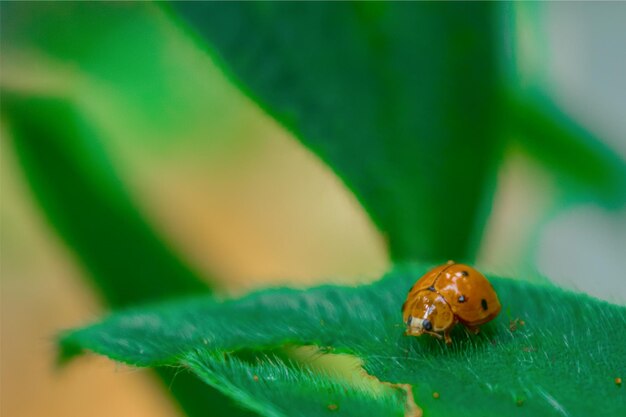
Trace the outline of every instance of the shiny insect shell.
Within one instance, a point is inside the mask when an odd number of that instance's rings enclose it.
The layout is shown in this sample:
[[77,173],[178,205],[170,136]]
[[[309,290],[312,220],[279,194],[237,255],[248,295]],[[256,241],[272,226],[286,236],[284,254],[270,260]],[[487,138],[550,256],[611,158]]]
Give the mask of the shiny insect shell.
[[406,335],[417,336],[428,334],[441,339],[443,334],[446,343],[451,343],[450,331],[458,323],[465,325],[469,330],[475,333],[479,333],[479,326],[492,320],[500,313],[501,306],[496,293],[491,284],[480,272],[469,266],[450,261],[446,264],[439,266],[429,271],[418,280],[410,290],[406,300],[402,307],[403,320],[407,326]]

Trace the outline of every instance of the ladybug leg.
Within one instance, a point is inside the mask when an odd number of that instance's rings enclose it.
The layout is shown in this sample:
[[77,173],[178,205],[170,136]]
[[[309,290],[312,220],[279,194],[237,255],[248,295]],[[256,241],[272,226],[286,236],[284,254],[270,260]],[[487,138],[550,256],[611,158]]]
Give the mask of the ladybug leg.
[[469,331],[475,335],[479,334],[480,332],[480,327],[476,326],[475,327],[471,326],[466,326],[466,327]]
[[419,336],[423,333],[410,328],[407,328],[405,331],[405,336]]
[[446,344],[449,345],[452,343],[452,338],[450,337],[450,333],[452,329],[453,329],[458,322],[458,318],[454,315],[453,321],[444,331],[444,339]]

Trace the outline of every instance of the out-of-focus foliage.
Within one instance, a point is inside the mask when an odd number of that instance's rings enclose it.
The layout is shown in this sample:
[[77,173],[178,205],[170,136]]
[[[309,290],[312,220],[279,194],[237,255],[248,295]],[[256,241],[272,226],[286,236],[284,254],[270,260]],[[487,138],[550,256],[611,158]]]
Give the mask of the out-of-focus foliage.
[[482,229],[487,213],[482,207],[492,194],[492,181],[501,147],[497,133],[497,74],[494,38],[494,8],[491,4],[327,3],[172,3],[173,8],[192,24],[209,43],[212,51],[240,84],[260,105],[281,122],[330,166],[354,192],[388,240],[391,256],[396,259],[466,259],[474,256],[476,233]]
[[155,234],[132,203],[102,150],[98,148],[97,135],[76,109],[64,100],[47,98],[7,96],[3,95],[3,109],[10,120],[16,152],[32,187],[50,221],[71,247],[78,249],[81,259],[108,303],[115,307],[126,306],[136,303],[208,291],[207,285],[179,259],[171,251]]
[[513,138],[518,138],[518,142],[536,158],[547,166],[564,182],[564,190],[569,191],[568,200],[590,200],[612,207],[621,207],[626,201],[626,165],[623,160],[582,127],[569,118],[544,96],[538,94],[528,95],[519,93],[509,95],[507,125]]
[[[118,307],[179,296],[209,292],[208,285],[176,256],[148,225],[130,199],[98,144],[97,134],[72,105],[65,100],[35,97],[22,97],[4,94],[2,98],[3,110],[10,120],[15,149],[36,197],[49,221],[68,245],[76,250],[82,264],[108,304]],[[176,394],[182,406],[190,416],[206,416],[207,410],[220,411],[225,415],[237,415],[241,410],[215,391],[208,389],[192,375],[183,371],[177,375],[170,369],[162,368],[159,373],[168,387]]]
[[525,96],[499,65],[511,44],[500,40],[500,12],[512,13],[495,3],[290,3],[182,3],[172,3],[173,9],[207,41],[208,48],[246,92],[324,160],[355,193],[387,239],[393,259],[472,259],[477,252],[493,194],[497,164],[502,158],[501,151],[512,135],[558,175],[573,179],[566,192],[583,190],[604,202],[623,203],[626,180],[626,165],[600,142],[553,107],[547,99],[533,100]]
[[[2,4],[3,17],[1,30],[3,50],[9,57],[20,56],[20,51],[35,52],[57,66],[51,71],[62,69],[75,71],[76,76],[90,79],[101,86],[105,97],[79,97],[82,103],[88,102],[92,105],[113,97],[116,104],[125,106],[114,115],[120,119],[119,126],[129,126],[128,118],[134,118],[134,125],[140,125],[146,135],[135,139],[151,149],[163,144],[164,133],[183,129],[185,122],[189,121],[188,113],[196,111],[195,103],[189,102],[191,83],[186,82],[196,74],[193,66],[169,63],[163,53],[173,53],[171,58],[190,57],[181,51],[176,55],[165,42],[173,42],[173,36],[167,37],[167,28],[154,5],[137,3],[117,3],[97,4],[85,2],[41,3],[6,2]],[[37,69],[30,68],[23,70],[26,78],[37,73]],[[64,94],[72,95],[75,91],[71,89]]]
[[[407,289],[428,269],[424,266],[404,266],[396,269],[379,282],[358,288],[328,286],[299,291],[282,289],[260,292],[241,299],[219,303],[208,297],[191,299],[113,314],[101,323],[66,334],[61,341],[67,358],[84,348],[137,366],[184,365],[206,377],[207,382],[233,396],[251,396],[262,415],[273,416],[274,407],[283,411],[279,415],[324,415],[318,402],[329,402],[334,397],[341,410],[350,408],[350,391],[340,386],[328,387],[324,378],[305,384],[288,384],[289,380],[303,378],[300,370],[287,368],[279,360],[272,372],[267,369],[268,363],[246,367],[236,359],[222,356],[238,350],[272,348],[288,343],[317,345],[329,349],[358,355],[363,361],[365,371],[383,381],[412,384],[416,401],[427,415],[510,416],[535,414],[545,416],[615,416],[626,407],[626,397],[612,379],[625,373],[626,336],[622,330],[626,324],[626,309],[552,287],[490,277],[501,300],[504,312],[477,337],[457,328],[450,347],[432,337],[411,338],[404,336],[405,327],[398,310],[405,298]],[[371,394],[369,401],[376,401],[379,410],[371,409],[370,415],[388,415],[393,396],[387,391],[384,396]],[[308,405],[284,400],[315,388],[320,391]],[[253,375],[260,370],[263,384],[255,384]],[[396,414],[401,415],[401,404],[395,402]],[[307,407],[318,408],[318,412],[303,412]],[[432,398],[433,391],[441,394],[439,399]]]

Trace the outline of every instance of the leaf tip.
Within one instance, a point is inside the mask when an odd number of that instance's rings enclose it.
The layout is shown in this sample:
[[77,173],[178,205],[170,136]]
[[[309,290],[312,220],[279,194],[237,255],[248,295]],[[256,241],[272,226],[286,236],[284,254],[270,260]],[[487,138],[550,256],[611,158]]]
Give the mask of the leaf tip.
[[82,354],[84,350],[80,345],[73,340],[71,332],[63,333],[57,337],[57,344],[58,348],[56,360],[56,366],[60,368],[64,366],[76,357]]

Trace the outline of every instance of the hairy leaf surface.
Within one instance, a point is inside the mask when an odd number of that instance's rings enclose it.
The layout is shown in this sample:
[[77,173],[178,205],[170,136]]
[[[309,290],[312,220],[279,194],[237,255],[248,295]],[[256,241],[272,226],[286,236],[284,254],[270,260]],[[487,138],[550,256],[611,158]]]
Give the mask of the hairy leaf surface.
[[[490,276],[503,305],[503,312],[476,337],[459,328],[455,330],[451,347],[433,338],[412,338],[404,336],[400,308],[411,285],[427,269],[415,265],[398,267],[379,282],[363,287],[324,286],[304,291],[284,289],[259,292],[238,300],[219,302],[203,297],[113,314],[101,323],[64,335],[61,342],[65,357],[87,349],[130,364],[145,366],[188,363],[190,355],[202,355],[214,369],[221,369],[219,364],[210,359],[211,354],[232,352],[249,348],[263,349],[287,344],[316,345],[328,350],[355,354],[363,360],[365,370],[382,381],[412,384],[416,401],[428,415],[515,416],[533,414],[548,416],[618,415],[626,405],[626,394],[612,380],[625,372],[626,342],[626,308],[547,286],[541,286]],[[440,398],[433,398],[433,392],[439,392]]]
[[199,349],[183,357],[182,363],[198,374],[204,381],[237,400],[242,405],[256,411],[261,415],[274,417],[305,416],[315,417],[324,415],[361,417],[365,415],[384,416],[403,416],[404,392],[383,386],[377,393],[362,381],[351,381],[339,379],[326,373],[315,372],[299,364],[287,363],[282,359],[270,355],[248,364],[235,356],[227,356],[219,352],[210,352],[204,349]]

